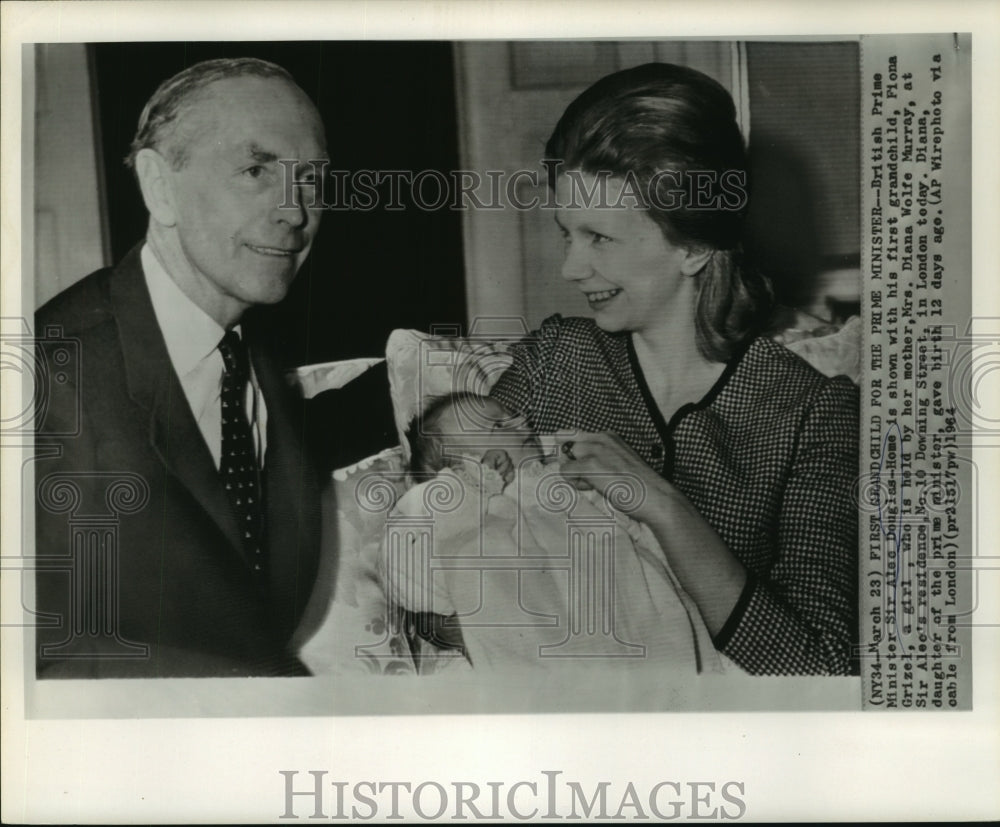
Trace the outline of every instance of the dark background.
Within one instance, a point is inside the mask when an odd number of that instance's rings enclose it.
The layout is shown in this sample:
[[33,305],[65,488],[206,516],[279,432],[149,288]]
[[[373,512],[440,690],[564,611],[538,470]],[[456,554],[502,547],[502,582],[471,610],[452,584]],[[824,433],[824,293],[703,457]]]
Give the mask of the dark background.
[[[452,47],[448,42],[409,42],[179,43],[106,43],[90,45],[95,83],[112,259],[118,262],[146,233],[147,215],[136,182],[124,163],[143,106],[160,83],[193,63],[210,58],[252,56],[275,62],[288,70],[317,106],[326,128],[332,170],[459,169]],[[254,309],[273,333],[273,347],[287,366],[383,354],[388,335],[395,327],[427,330],[434,324],[466,325],[463,252],[459,213],[448,209],[390,211],[380,205],[370,211],[327,211],[310,255],[285,300],[275,307]],[[341,390],[322,393],[306,404],[307,432],[317,464],[324,471],[343,466],[397,443],[385,366],[376,367]]]
[[[817,289],[816,278],[825,270],[860,267],[860,87],[858,43],[847,41],[824,43],[750,42],[746,46],[750,122],[749,147],[751,196],[744,244],[749,262],[771,277],[779,303],[795,308],[811,302]],[[835,306],[828,302],[826,313],[843,320],[860,312],[860,302]]]

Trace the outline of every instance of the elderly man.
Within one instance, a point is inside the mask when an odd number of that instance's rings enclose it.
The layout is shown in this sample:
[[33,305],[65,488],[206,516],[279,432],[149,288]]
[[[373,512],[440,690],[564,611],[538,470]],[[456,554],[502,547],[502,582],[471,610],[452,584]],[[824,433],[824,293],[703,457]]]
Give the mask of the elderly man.
[[149,677],[291,675],[307,673],[288,646],[316,578],[319,523],[318,484],[300,442],[301,417],[253,319],[252,307],[281,301],[310,250],[321,216],[311,177],[326,155],[323,125],[313,104],[283,68],[248,58],[200,62],[163,83],[144,108],[129,157],[149,213],[147,236],[116,267],[94,272],[47,303],[37,313],[36,332],[70,342],[80,356],[79,381],[52,382],[37,440],[37,673],[39,677]]

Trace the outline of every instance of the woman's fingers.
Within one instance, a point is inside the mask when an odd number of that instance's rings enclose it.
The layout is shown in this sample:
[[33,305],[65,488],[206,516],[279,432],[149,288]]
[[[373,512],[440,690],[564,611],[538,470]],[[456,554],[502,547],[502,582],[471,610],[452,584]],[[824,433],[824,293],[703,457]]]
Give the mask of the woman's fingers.
[[557,454],[558,461],[562,465],[574,462],[581,462],[593,458],[599,461],[605,461],[609,462],[615,459],[623,459],[630,463],[642,460],[613,434],[597,433],[577,433],[572,439],[568,439],[561,442]]
[[606,494],[612,487],[620,498],[625,492],[632,492],[624,499],[638,503],[645,501],[645,491],[653,481],[654,471],[629,447],[613,434],[605,433],[578,433],[560,443],[557,458],[562,473],[577,489],[594,488]]
[[600,489],[604,486],[595,477],[602,472],[609,471],[614,464],[606,445],[602,440],[594,439],[592,434],[577,434],[575,439],[565,441],[561,444],[557,455],[558,463],[563,474],[576,485],[578,481],[582,483],[587,483],[585,487],[577,485],[582,490],[594,487]]

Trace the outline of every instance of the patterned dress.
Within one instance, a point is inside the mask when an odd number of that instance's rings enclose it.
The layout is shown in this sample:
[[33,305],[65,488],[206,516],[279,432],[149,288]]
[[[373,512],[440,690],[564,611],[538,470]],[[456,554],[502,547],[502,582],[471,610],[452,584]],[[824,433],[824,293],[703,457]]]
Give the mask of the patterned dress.
[[750,573],[747,584],[725,625],[714,638],[715,647],[752,674],[848,674],[856,672],[858,519],[852,491],[859,472],[858,426],[859,389],[845,377],[826,378],[786,348],[766,338],[758,338],[729,362],[723,374],[701,401],[681,407],[666,421],[654,402],[642,374],[629,335],[604,333],[589,319],[552,316],[533,335],[514,347],[514,362],[490,393],[511,411],[524,413],[540,434],[569,428],[614,432],[685,495]]

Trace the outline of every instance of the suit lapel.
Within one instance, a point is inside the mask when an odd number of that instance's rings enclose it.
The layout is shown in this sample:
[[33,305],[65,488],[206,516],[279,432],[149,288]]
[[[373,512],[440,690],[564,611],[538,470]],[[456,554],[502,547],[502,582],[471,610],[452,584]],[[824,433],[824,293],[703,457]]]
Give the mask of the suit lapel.
[[117,322],[130,397],[141,407],[149,412],[151,445],[167,468],[194,497],[224,534],[235,551],[243,556],[236,519],[220,483],[214,461],[195,420],[177,375],[171,364],[164,339],[157,322],[140,263],[141,244],[134,248],[116,269],[111,282],[111,298]]

